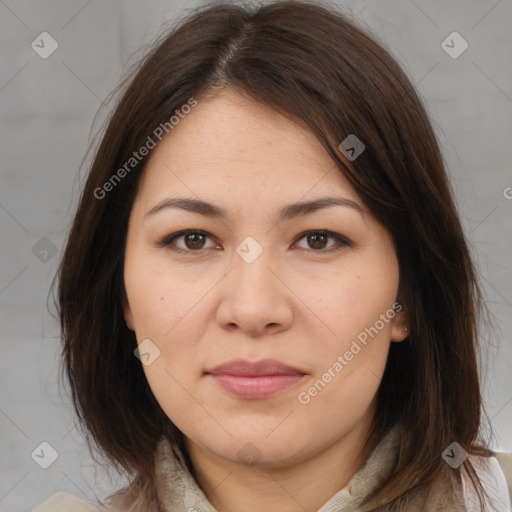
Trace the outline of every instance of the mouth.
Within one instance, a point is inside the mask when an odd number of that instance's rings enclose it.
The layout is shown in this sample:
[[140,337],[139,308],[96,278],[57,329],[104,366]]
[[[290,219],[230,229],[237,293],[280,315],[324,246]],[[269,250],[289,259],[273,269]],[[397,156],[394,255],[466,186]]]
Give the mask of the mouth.
[[275,360],[267,359],[252,363],[241,359],[230,361],[205,372],[205,375],[212,379],[216,385],[226,392],[239,398],[258,399],[270,397],[288,389],[304,379],[307,375],[304,371],[289,366]]

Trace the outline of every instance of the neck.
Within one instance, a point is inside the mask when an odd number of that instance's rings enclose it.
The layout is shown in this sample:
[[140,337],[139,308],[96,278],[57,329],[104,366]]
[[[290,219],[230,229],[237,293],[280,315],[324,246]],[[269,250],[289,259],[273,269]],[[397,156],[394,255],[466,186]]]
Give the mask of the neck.
[[355,473],[360,469],[375,447],[375,441],[371,440],[365,448],[364,447],[370,424],[366,421],[358,424],[351,430],[323,450],[308,459],[292,465],[275,467],[270,464],[249,466],[223,458],[187,439],[186,445],[194,470],[194,475],[200,487],[217,512],[258,512],[262,510],[269,512],[300,512],[317,510],[346,485]]

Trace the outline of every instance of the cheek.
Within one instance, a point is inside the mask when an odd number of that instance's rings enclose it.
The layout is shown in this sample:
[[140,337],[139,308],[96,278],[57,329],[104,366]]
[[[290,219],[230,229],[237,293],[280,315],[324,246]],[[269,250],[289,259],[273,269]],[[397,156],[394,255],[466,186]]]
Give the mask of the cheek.
[[197,342],[201,337],[203,326],[197,317],[199,302],[205,291],[198,286],[187,286],[175,270],[132,266],[133,272],[127,267],[126,278],[127,292],[135,325],[136,336],[139,343],[148,338],[157,346],[159,354],[151,364],[142,366],[149,385],[156,399],[171,420],[181,429],[180,418],[185,418],[197,406],[186,391],[192,388],[196,380],[200,378],[199,372],[200,368],[197,364]]
[[146,337],[154,336],[163,340],[182,318],[186,317],[200,298],[201,287],[189,284],[181,277],[178,269],[166,267],[160,263],[153,262],[149,256],[144,257],[144,254],[135,255],[126,261],[124,277],[126,290],[137,333]]
[[187,364],[182,362],[176,365],[169,363],[167,354],[162,353],[161,357],[157,358],[151,365],[143,368],[147,381],[155,398],[166,415],[173,424],[179,429],[186,432],[190,430],[205,421],[204,414],[204,410],[198,406],[197,400],[188,390],[193,389],[194,383],[194,379],[191,372],[187,370]]
[[[357,336],[364,329],[374,325],[379,319],[381,314],[385,314],[395,302],[398,283],[397,279],[381,280],[368,273],[360,272],[331,280],[322,287],[315,290],[309,297],[319,316],[334,332],[333,337],[338,340],[342,339],[349,343],[353,337]],[[385,328],[378,328],[381,330],[392,329],[387,322]]]
[[[398,288],[398,264],[394,258],[381,258],[364,257],[355,258],[340,271],[331,276],[329,280],[322,281],[320,286],[309,286],[306,303],[315,304],[312,308],[325,325],[330,327],[326,337],[322,336],[323,342],[315,345],[316,371],[321,375],[333,366],[339,356],[344,357],[343,370],[336,373],[335,381],[344,381],[343,390],[368,387],[370,394],[373,389],[372,384],[378,386],[379,380],[384,370],[390,343],[393,320],[395,314],[392,308],[395,301]],[[324,394],[325,398],[332,394],[343,393],[335,384]],[[312,332],[308,336],[314,339],[316,333]]]
[[198,355],[198,346],[205,328],[206,316],[201,308],[201,300],[205,294],[205,287],[197,283],[188,283],[176,268],[165,268],[161,265],[135,265],[135,258],[132,265],[126,265],[125,282],[137,339],[139,344],[148,338],[157,346],[158,357],[149,365],[143,367],[148,382],[155,396],[161,405],[172,402],[173,410],[184,411],[194,406],[180,384],[189,389],[200,376],[197,372],[200,368],[197,363]]

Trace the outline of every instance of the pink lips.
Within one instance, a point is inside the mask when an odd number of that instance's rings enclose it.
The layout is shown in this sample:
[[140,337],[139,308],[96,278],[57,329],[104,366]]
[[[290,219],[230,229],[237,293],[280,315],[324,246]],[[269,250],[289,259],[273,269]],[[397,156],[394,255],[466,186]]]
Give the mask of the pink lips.
[[290,387],[299,381],[304,377],[305,373],[297,369],[292,368],[278,361],[269,359],[263,360],[253,363],[252,363],[240,359],[227,362],[211,370],[206,372],[218,385],[226,391],[242,398],[265,398],[273,395]]

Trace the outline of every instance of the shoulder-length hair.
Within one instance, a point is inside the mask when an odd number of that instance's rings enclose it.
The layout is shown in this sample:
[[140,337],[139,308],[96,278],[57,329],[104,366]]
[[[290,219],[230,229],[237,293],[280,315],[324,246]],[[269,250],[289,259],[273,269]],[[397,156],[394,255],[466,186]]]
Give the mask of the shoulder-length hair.
[[[94,443],[112,464],[134,476],[133,485],[152,493],[154,452],[162,435],[182,444],[183,436],[163,412],[150,390],[139,360],[133,355],[137,344],[134,333],[126,327],[123,315],[124,288],[123,267],[128,218],[147,157],[137,151],[158,138],[155,133],[172,132],[172,116],[185,106],[228,88],[268,106],[302,126],[316,137],[373,215],[392,235],[400,267],[399,299],[410,321],[410,334],[406,342],[391,344],[386,369],[377,394],[377,410],[371,435],[381,439],[397,421],[404,425],[397,466],[390,477],[382,483],[375,498],[394,499],[453,470],[440,455],[454,440],[470,454],[490,456],[492,452],[478,442],[482,403],[478,370],[478,326],[484,304],[466,239],[457,212],[438,143],[424,106],[410,80],[388,51],[343,14],[312,2],[282,1],[250,8],[227,3],[208,4],[191,13],[162,37],[122,83],[122,96],[108,121],[86,179],[58,272],[58,305],[63,339],[62,366],[70,383],[73,403],[90,446]],[[340,143],[352,134],[365,144],[365,151],[353,161],[340,151]],[[463,463],[479,493],[483,489],[468,459]]]

